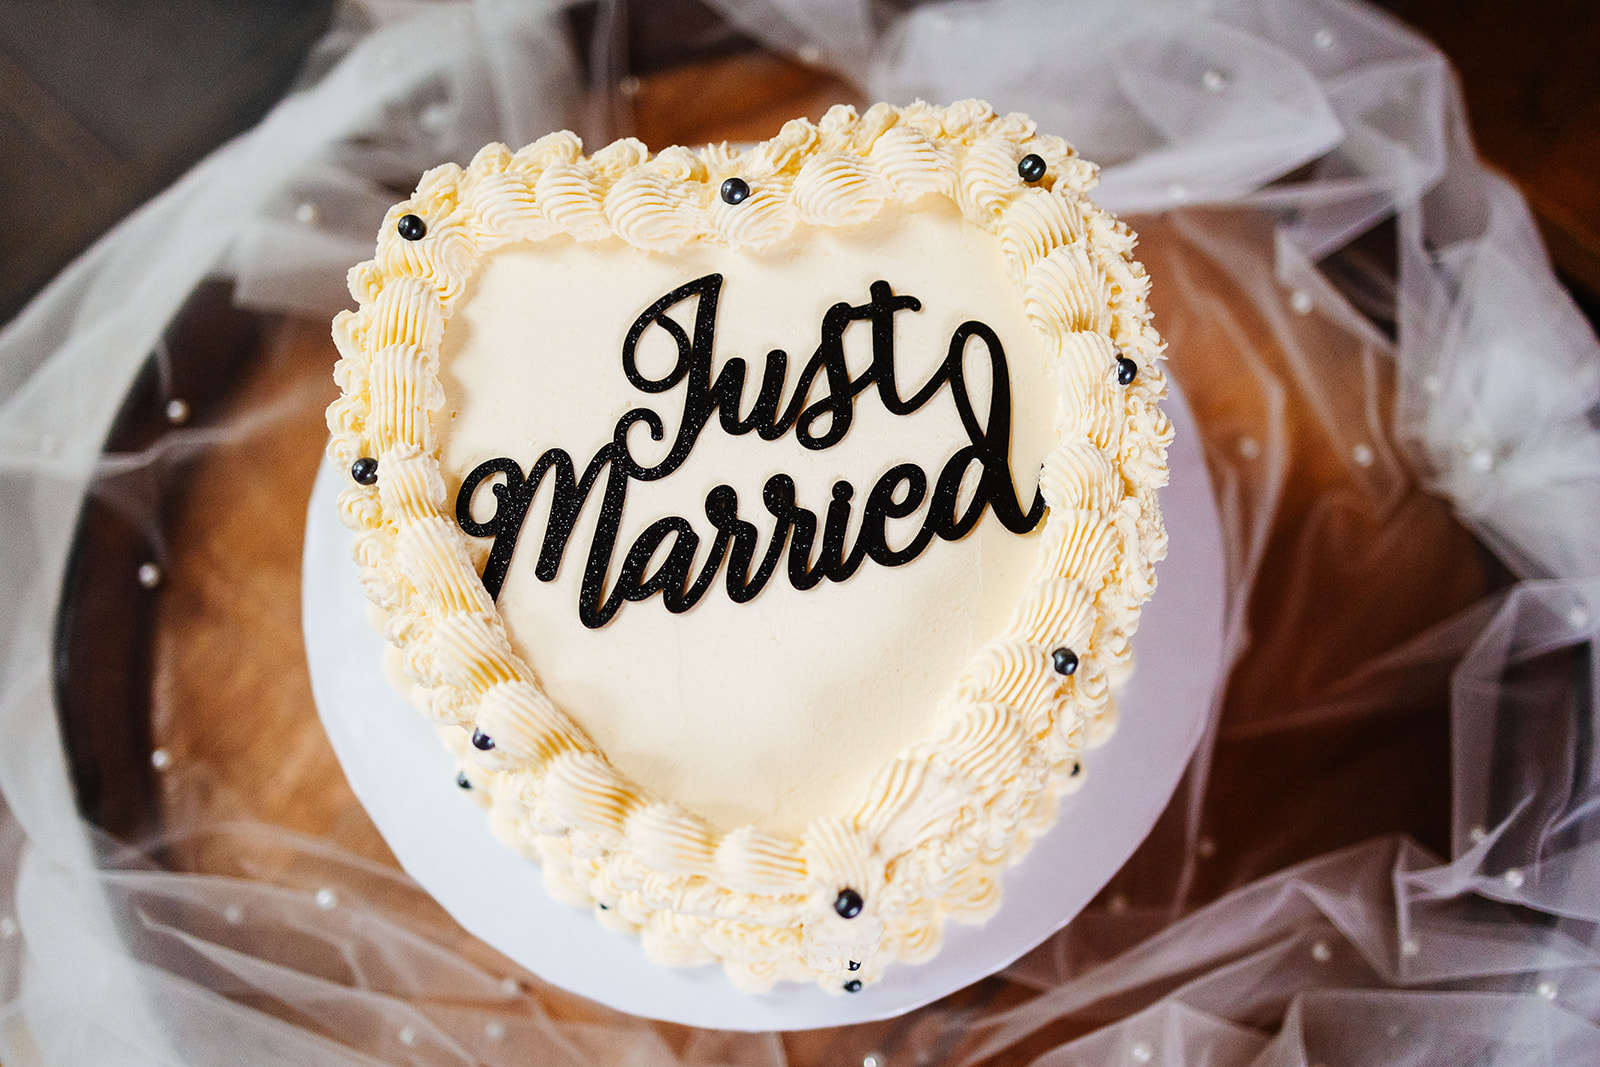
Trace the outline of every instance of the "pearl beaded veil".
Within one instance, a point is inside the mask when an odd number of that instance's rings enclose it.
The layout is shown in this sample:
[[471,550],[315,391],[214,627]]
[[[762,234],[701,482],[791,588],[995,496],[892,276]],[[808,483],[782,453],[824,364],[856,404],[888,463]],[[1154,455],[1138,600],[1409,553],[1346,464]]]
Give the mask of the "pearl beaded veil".
[[[1440,1062],[1571,1062],[1600,1045],[1600,794],[1593,767],[1595,626],[1600,608],[1600,347],[1551,273],[1524,201],[1474,156],[1449,68],[1432,46],[1376,11],[1352,2],[943,3],[892,15],[861,0],[715,0],[725,17],[774,52],[835,71],[867,102],[980,98],[1028,114],[1103,166],[1098,202],[1135,218],[1173,373],[1197,407],[1228,536],[1233,677],[1190,774],[1150,841],[1079,921],[1008,971],[1015,1006],[932,1007],[909,1024],[834,1035],[834,1060],[982,1062],[1058,1049],[1063,1062],[1332,1063],[1398,1061],[1425,1048]],[[350,3],[294,91],[258,127],[225,146],[92,247],[0,334],[0,644],[0,1059],[8,1063],[561,1062],[806,1063],[807,1050],[769,1037],[684,1035],[616,1014],[581,1016],[415,917],[414,891],[398,873],[272,826],[184,816],[168,833],[230,835],[290,860],[277,880],[166,870],[166,840],[112,845],[77,815],[52,698],[52,637],[73,514],[96,473],[157,467],[169,453],[100,456],[108,424],[169,320],[203,278],[228,277],[244,307],[322,321],[348,303],[343,271],[367,256],[382,213],[426,166],[569,126],[595,145],[625,131],[587,85],[626,72],[582,69],[559,4]],[[176,435],[170,448],[206,448],[324,401],[290,395]],[[1399,738],[1430,725],[1450,741],[1435,766],[1406,761]],[[1426,845],[1396,827],[1436,829]]]

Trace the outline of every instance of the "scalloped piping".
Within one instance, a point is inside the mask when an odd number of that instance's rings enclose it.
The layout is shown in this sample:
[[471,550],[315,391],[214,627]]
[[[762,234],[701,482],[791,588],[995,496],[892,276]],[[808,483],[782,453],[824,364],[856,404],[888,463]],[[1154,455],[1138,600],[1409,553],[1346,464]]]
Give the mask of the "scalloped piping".
[[[375,454],[382,473],[376,486],[348,485],[339,504],[370,599],[381,608],[405,673],[427,692],[427,708],[487,803],[496,836],[541,863],[553,896],[592,906],[602,924],[638,934],[652,959],[671,966],[719,961],[737,987],[760,991],[780,980],[815,980],[835,993],[849,977],[872,983],[892,960],[921,961],[938,952],[944,921],[981,922],[999,906],[998,875],[1055,822],[1058,796],[1080,784],[1081,753],[1114,726],[1113,688],[1129,671],[1129,642],[1167,542],[1156,501],[1172,430],[1158,404],[1166,389],[1132,232],[1087,200],[1096,172],[1059,138],[1036,135],[1032,121],[970,100],[947,107],[834,107],[817,125],[797,119],[751,150],[671,148],[651,158],[640,142],[623,139],[585,158],[574,135],[556,132],[516,152],[490,144],[464,169],[448,164],[425,173],[413,197],[390,210],[373,259],[350,270],[350,291],[361,307],[334,320],[341,397],[328,407],[329,455],[342,466]],[[996,234],[1030,318],[1052,344],[1061,387],[1055,423],[1059,444],[1046,459],[1040,482],[1049,508],[1030,582],[1006,628],[981,648],[940,710],[936,729],[878,772],[858,809],[814,822],[798,836],[741,829],[722,835],[668,800],[650,797],[610,766],[581,728],[551,703],[511,645],[447,509],[430,414],[440,406],[439,343],[455,303],[482,258],[503,245],[564,235],[587,241],[615,235],[638,247],[665,252],[701,241],[760,250],[788,239],[799,225],[848,226],[927,195],[948,196],[969,222]],[[758,192],[734,210],[715,195],[723,179],[752,178]],[[1016,175],[1016,161],[1031,151],[1048,161],[1047,178],[1030,187]],[[1080,667],[1069,679],[1053,672],[1049,652],[1062,644],[1078,650]],[[395,235],[395,220],[410,212],[427,220],[427,236],[412,243]],[[861,915],[844,920],[832,905],[846,886],[865,900]],[[1132,386],[1113,384],[1118,350],[1140,365]],[[496,749],[479,753],[467,741],[475,727],[497,738]]]

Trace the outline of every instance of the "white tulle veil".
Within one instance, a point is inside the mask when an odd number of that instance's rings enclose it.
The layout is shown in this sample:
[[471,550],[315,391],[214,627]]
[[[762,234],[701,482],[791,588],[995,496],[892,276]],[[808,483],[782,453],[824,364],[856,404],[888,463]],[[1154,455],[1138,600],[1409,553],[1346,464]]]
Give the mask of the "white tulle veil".
[[[1600,613],[1600,347],[1554,276],[1521,195],[1473,154],[1453,73],[1435,48],[1382,13],[1345,0],[939,3],[901,13],[863,0],[714,0],[722,15],[769,50],[833,69],[867,101],[980,97],[1029,114],[1104,166],[1098,200],[1144,230],[1175,377],[1224,397],[1195,352],[1226,353],[1238,410],[1209,424],[1206,443],[1229,537],[1231,647],[1236,655],[1273,646],[1246,609],[1259,574],[1296,550],[1272,534],[1296,487],[1286,473],[1313,448],[1339,484],[1303,508],[1377,517],[1346,531],[1352,553],[1382,538],[1417,487],[1443,500],[1514,580],[1428,629],[1324,675],[1314,699],[1294,690],[1305,648],[1282,651],[1286,716],[1213,728],[1156,839],[1118,890],[1007,975],[1038,993],[1014,1007],[931,1011],[918,1024],[835,1036],[836,1055],[901,1063],[1044,1055],[1043,1063],[1600,1063],[1600,763],[1595,762],[1595,632]],[[53,626],[71,525],[124,392],[195,285],[220,275],[250,308],[321,319],[347,304],[344,269],[367,256],[384,208],[430,164],[570,126],[592,143],[618,132],[593,86],[623,72],[584,70],[557,2],[356,0],[342,9],[295,90],[253,130],[224,146],[91,247],[0,335],[0,794],[0,1058],[9,1064],[628,1062],[781,1064],[804,1056],[775,1037],[688,1035],[617,1015],[552,1013],[532,991],[406,921],[404,876],[262,824],[207,827],[297,855],[293,878],[271,882],[163,870],[157,842],[108,843],[79,818],[63,754],[51,680]],[[1217,874],[1218,845],[1201,817],[1225,737],[1308,744],[1329,723],[1385,725],[1428,671],[1450,675],[1449,853],[1389,834],[1285,867],[1258,853]],[[1279,590],[1284,611],[1313,611],[1320,578]],[[1530,684],[1528,670],[1563,656],[1557,685]],[[1386,582],[1361,593],[1381,612]]]

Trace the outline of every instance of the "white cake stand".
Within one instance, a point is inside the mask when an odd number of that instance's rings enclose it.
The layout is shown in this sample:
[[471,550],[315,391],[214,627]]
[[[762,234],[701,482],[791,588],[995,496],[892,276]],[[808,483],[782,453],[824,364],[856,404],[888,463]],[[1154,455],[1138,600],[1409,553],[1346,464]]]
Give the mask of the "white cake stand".
[[1135,644],[1138,667],[1120,702],[1118,731],[1087,758],[1083,789],[1063,801],[1058,823],[1004,879],[1002,909],[981,929],[948,924],[943,949],[930,963],[892,966],[878,983],[854,995],[832,995],[813,985],[782,985],[763,995],[735,991],[716,966],[668,970],[649,961],[636,938],[603,929],[586,913],[551,899],[536,865],[493,839],[484,812],[455,785],[453,764],[430,723],[390,687],[381,670],[383,639],[371,627],[347,532],[337,520],[335,499],[347,473],[324,464],[313,491],[307,524],[303,577],[303,623],[313,691],[326,731],[353,789],[405,870],[467,930],[549,982],[625,1012],[700,1027],[755,1031],[841,1026],[896,1016],[947,995],[1008,965],[1070,921],[1112,877],[1147,834],[1165,806],[1201,736],[1221,671],[1224,578],[1221,530],[1192,415],[1175,388],[1164,405],[1177,431],[1170,456],[1171,484],[1160,496],[1171,539],[1168,558],[1159,568],[1159,594],[1146,606]]

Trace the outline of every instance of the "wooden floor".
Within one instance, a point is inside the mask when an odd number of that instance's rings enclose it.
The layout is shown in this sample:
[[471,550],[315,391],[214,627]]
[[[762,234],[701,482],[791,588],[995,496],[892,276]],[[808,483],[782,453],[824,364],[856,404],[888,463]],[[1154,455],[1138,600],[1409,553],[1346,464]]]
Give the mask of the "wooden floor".
[[0,255],[0,323],[10,320],[25,301],[102,232],[173,181],[217,145],[252,126],[290,86],[303,56],[327,28],[331,0],[6,0],[0,7],[0,188],[6,189],[6,243]]
[[1461,78],[1474,138],[1483,157],[1515,180],[1527,196],[1544,233],[1556,267],[1594,322],[1600,305],[1600,5],[1590,0],[1556,0],[1536,6],[1495,0],[1388,0],[1385,6],[1429,36],[1450,58]]
[[[4,322],[93,238],[169,183],[215,146],[255,123],[290,85],[301,58],[327,27],[333,0],[9,0],[0,10],[0,185],[6,189],[8,239],[0,259],[0,322]],[[1557,0],[1534,8],[1491,0],[1386,0],[1385,6],[1436,40],[1461,71],[1475,137],[1485,157],[1522,185],[1545,232],[1557,267],[1592,315],[1600,302],[1600,46],[1600,5],[1588,0]],[[643,73],[683,59],[725,54],[745,43],[696,0],[658,0],[629,6],[628,67]],[[593,22],[591,6],[578,6],[571,20],[575,33],[586,34]]]
[[[165,818],[177,827],[234,818],[293,828],[384,867],[394,862],[341,775],[312,706],[299,637],[300,511],[260,504],[304,496],[325,438],[328,344],[325,325],[286,322],[223,411],[195,414],[201,425],[260,409],[271,396],[275,415],[211,454],[172,519],[155,627],[152,740],[171,762],[160,778]],[[0,15],[0,170],[12,197],[7,216],[22,257],[0,260],[0,320],[89,240],[231,133],[248,127],[288,85],[296,59],[326,24],[323,0],[167,0],[155,25],[128,15],[158,9],[152,1],[10,0]],[[1370,551],[1340,555],[1315,586],[1297,593],[1286,575],[1301,559],[1290,550],[1333,479],[1351,472],[1307,465],[1290,471],[1279,521],[1287,532],[1265,555],[1260,611],[1280,610],[1288,599],[1312,606],[1284,627],[1256,626],[1276,640],[1318,650],[1319,671],[1348,660],[1338,634],[1386,648],[1482,596],[1496,581],[1443,502],[1416,491],[1378,516],[1343,509],[1327,522]],[[1419,703],[1400,712],[1382,744],[1329,732],[1315,736],[1318,753],[1285,751],[1272,733],[1243,733],[1219,754],[1218,773],[1251,783],[1219,799],[1218,824],[1254,826],[1254,836],[1219,833],[1215,870],[1243,870],[1242,855],[1269,869],[1303,858],[1280,850],[1309,844],[1284,829],[1292,823],[1329,828],[1357,840],[1391,830],[1395,811],[1415,820],[1403,829],[1440,850],[1447,830],[1444,733],[1426,733],[1438,705]],[[1535,204],[1556,235],[1563,269],[1600,291],[1582,256],[1593,255],[1600,168],[1586,165],[1600,136],[1600,123],[1577,121],[1600,97],[1586,52],[1571,53],[1576,74],[1552,90],[1530,72],[1522,95],[1473,87],[1472,78],[1507,76],[1467,48],[1462,62],[1485,150],[1521,180],[1542,182]],[[635,104],[645,137],[692,142],[710,133],[705,109],[686,105],[722,84],[721,64],[760,64],[759,76],[741,79],[771,89],[771,100],[747,93],[717,117],[720,136],[769,129],[776,100],[793,114],[837,91],[815,73],[771,58],[713,59],[673,70],[659,53],[630,56],[630,69],[657,72]],[[1239,326],[1264,349],[1272,332],[1230,282],[1159,222],[1143,234],[1152,273],[1192,276],[1216,290],[1212,303],[1241,309],[1225,330],[1173,324],[1185,337],[1185,385],[1218,449],[1230,447],[1250,399],[1230,376],[1205,375],[1237,347]],[[394,912],[486,970],[516,978],[506,1014],[523,1013],[525,999],[559,1020],[597,1011],[533,980],[454,927],[428,899],[417,897]],[[280,884],[320,885],[316,871],[276,871],[297,857],[263,848],[261,839],[196,832],[171,845],[173,868],[255,878],[271,867]],[[861,1062],[860,1048],[907,1044],[902,1022],[789,1035],[781,1047],[794,1064]],[[1282,679],[1267,670],[1275,646],[1266,641],[1239,673],[1240,707],[1281,705]],[[1389,605],[1379,621],[1334,611],[1341,590],[1368,588],[1376,581],[1410,592],[1411,615]],[[1326,751],[1342,762],[1336,790],[1306,792],[1303,808],[1270,803]],[[996,978],[947,1001],[950,1034],[960,1034],[961,1010],[1026,995]],[[694,45],[701,57],[724,55],[739,42],[702,22]],[[1324,816],[1348,794],[1368,797],[1372,822]],[[244,454],[256,458],[263,475],[240,493],[227,476]],[[1452,17],[1444,1],[1400,5],[1420,23]],[[1363,789],[1350,751],[1370,754],[1362,768],[1405,794]],[[1562,31],[1581,41],[1597,20],[1574,4]],[[1334,454],[1320,439],[1290,449],[1304,463]],[[1497,21],[1498,4],[1460,4],[1465,16]],[[72,72],[112,50],[92,85]],[[1367,523],[1402,531],[1404,536],[1364,537]],[[1449,680],[1442,674],[1415,687],[1442,694]],[[176,61],[173,40],[205,62]],[[205,713],[220,704],[240,713],[226,720]],[[1315,421],[1288,414],[1301,433]],[[1415,757],[1433,738],[1435,759]],[[25,230],[47,214],[55,225]],[[234,648],[260,650],[245,661]],[[1500,40],[1504,55],[1524,54]]]

